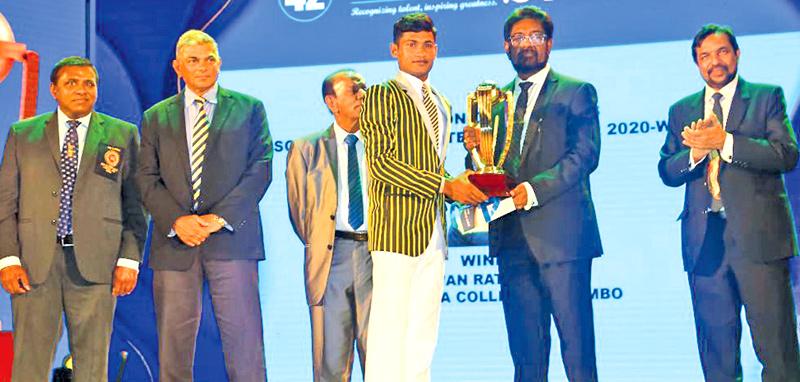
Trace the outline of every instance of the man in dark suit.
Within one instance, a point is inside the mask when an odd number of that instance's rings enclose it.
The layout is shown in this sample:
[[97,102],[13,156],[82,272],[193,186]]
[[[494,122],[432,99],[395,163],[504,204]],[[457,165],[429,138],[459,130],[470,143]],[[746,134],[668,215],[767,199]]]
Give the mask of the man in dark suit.
[[146,227],[145,218],[133,179],[139,142],[138,131],[134,125],[94,111],[97,94],[97,71],[88,59],[78,57],[68,57],[58,62],[50,73],[51,93],[58,103],[58,112],[43,114],[14,124],[9,132],[0,169],[0,277],[4,289],[12,295],[15,355],[12,381],[47,381],[62,326],[62,315],[66,316],[70,348],[74,361],[74,379],[81,381],[105,381],[107,377],[108,352],[116,297],[128,294],[135,288]]
[[[589,175],[598,165],[600,139],[596,93],[593,85],[557,73],[549,67],[548,58],[552,47],[553,25],[550,15],[536,7],[529,6],[515,9],[506,20],[504,28],[504,48],[518,76],[503,89],[514,92],[514,129],[504,170],[519,184],[509,192],[518,210],[489,223],[490,255],[498,257],[502,299],[511,354],[515,369],[515,381],[546,381],[550,344],[550,321],[554,318],[561,342],[562,359],[569,381],[597,381],[590,279],[592,259],[601,255],[602,249],[590,190]],[[465,143],[469,150],[477,145],[474,128],[467,127]]]
[[154,219],[149,265],[154,269],[153,289],[159,339],[160,381],[192,381],[195,342],[201,313],[203,282],[207,281],[221,337],[227,372],[231,381],[265,381],[266,374],[258,282],[258,261],[264,259],[261,221],[258,205],[271,181],[272,144],[263,104],[252,97],[219,87],[217,81],[221,62],[216,43],[208,34],[192,29],[179,38],[173,67],[186,84],[185,91],[160,102],[145,112],[142,123],[142,155],[136,178],[145,205]]
[[372,295],[372,262],[367,245],[367,224],[365,212],[368,204],[366,171],[363,140],[359,130],[359,117],[366,88],[363,77],[352,70],[343,69],[326,76],[322,86],[323,99],[336,121],[325,130],[294,141],[287,157],[286,181],[289,210],[293,228],[305,246],[305,289],[310,311],[313,343],[313,373],[315,382],[335,382],[350,381],[354,356],[354,342],[357,346],[360,365],[363,372],[366,358],[367,329]]
[[731,28],[707,24],[696,34],[692,46],[692,56],[706,84],[705,88],[675,103],[669,110],[669,131],[661,151],[658,169],[664,184],[673,187],[686,186],[684,206],[681,215],[683,261],[691,289],[700,358],[706,381],[736,381],[742,378],[739,343],[742,331],[740,313],[744,305],[757,357],[763,366],[762,377],[764,381],[800,381],[800,361],[787,260],[797,254],[796,236],[782,175],[794,168],[798,158],[796,139],[786,114],[783,91],[777,86],[749,83],[737,75],[737,68],[740,52]]

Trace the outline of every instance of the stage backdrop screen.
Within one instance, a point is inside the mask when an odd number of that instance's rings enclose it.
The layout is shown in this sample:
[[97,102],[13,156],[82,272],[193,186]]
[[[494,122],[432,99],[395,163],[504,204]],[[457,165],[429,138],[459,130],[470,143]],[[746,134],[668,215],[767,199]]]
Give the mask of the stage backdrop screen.
[[[274,180],[261,204],[268,260],[261,264],[261,288],[269,379],[280,381],[307,381],[311,379],[311,335],[303,288],[303,247],[292,231],[288,218],[284,172],[287,151],[294,139],[327,128],[333,120],[322,100],[319,87],[325,75],[344,67],[354,68],[371,84],[394,77],[398,68],[389,53],[393,22],[403,14],[420,10],[429,12],[439,28],[439,54],[430,81],[452,101],[454,114],[446,165],[451,174],[462,172],[465,153],[461,132],[465,123],[465,97],[484,79],[506,85],[515,75],[502,48],[502,23],[512,9],[523,4],[539,5],[551,13],[555,22],[554,47],[550,60],[553,70],[594,83],[598,93],[602,139],[600,165],[590,178],[605,254],[593,263],[592,284],[599,376],[606,381],[701,381],[689,291],[681,260],[678,215],[682,206],[683,189],[664,187],[657,174],[658,151],[664,140],[669,105],[704,86],[690,53],[691,37],[706,22],[729,23],[740,36],[740,75],[748,81],[778,84],[784,88],[790,113],[797,101],[800,84],[800,24],[797,7],[788,1],[747,2],[679,0],[670,2],[608,1],[438,0],[273,0],[255,3],[219,39],[223,62],[220,85],[254,95],[265,102],[275,146]],[[499,293],[496,264],[480,241],[465,241],[451,231],[439,340],[433,366],[433,381],[510,381],[513,375]],[[758,380],[760,369],[746,331],[741,345],[745,380]],[[550,380],[566,381],[554,327]]]

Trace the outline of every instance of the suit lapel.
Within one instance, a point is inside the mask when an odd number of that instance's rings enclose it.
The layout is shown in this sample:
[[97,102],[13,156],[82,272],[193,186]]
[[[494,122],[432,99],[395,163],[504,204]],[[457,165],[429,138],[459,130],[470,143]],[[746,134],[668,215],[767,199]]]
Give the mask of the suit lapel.
[[51,116],[45,123],[45,133],[48,143],[49,148],[57,170],[60,171],[60,156],[59,137],[58,114],[56,111]]
[[[550,104],[550,100],[555,90],[558,79],[557,74],[551,69],[546,78],[538,95],[527,124],[526,133],[522,150],[523,161],[528,160],[528,157],[533,154],[531,151],[531,146],[534,145],[534,141],[540,139],[540,130],[542,121],[546,118],[545,106]],[[541,145],[535,145],[536,149]]]
[[745,112],[749,103],[750,95],[748,83],[741,78],[740,78],[732,100],[726,125],[726,132],[733,132],[737,131],[744,117]]
[[211,152],[219,138],[222,129],[224,128],[225,122],[229,115],[233,105],[232,100],[232,95],[227,91],[221,87],[218,87],[217,98],[217,103],[209,129],[209,133],[206,151],[206,157]]
[[692,122],[705,117],[704,97],[705,93],[705,88],[699,92],[695,94],[694,99],[689,101],[688,116],[687,114],[688,119],[685,123],[685,126],[689,126]]
[[[399,86],[413,102],[425,125],[426,131],[427,129],[429,139],[434,148],[434,150],[438,155],[439,151],[439,143],[434,138],[434,133],[431,121],[421,100],[421,95],[417,97],[412,96],[408,93],[413,92],[410,85],[405,80],[402,75],[398,73],[399,74],[395,77],[395,81]],[[439,155],[439,159],[441,160],[443,156]]]
[[173,147],[175,147],[181,163],[179,165],[183,168],[187,183],[190,181],[190,177],[189,156],[187,144],[187,138],[185,122],[184,102],[185,92],[182,92],[171,101],[167,106],[167,111],[168,129],[173,133],[169,135],[174,139]]
[[333,124],[331,124],[328,130],[324,133],[325,137],[321,140],[327,155],[330,166],[335,184],[338,192],[338,161],[337,144]]
[[[451,121],[451,107],[447,99],[442,95],[438,91],[438,90],[431,86],[431,93],[437,97],[444,108],[444,115],[445,119],[444,128],[442,132],[443,135],[439,137],[440,141],[442,145],[442,149],[440,157],[444,158],[446,156],[447,148],[449,141],[449,137],[451,126],[450,119]],[[437,148],[440,143],[438,141],[436,144]]]
[[85,182],[86,174],[92,171],[92,168],[96,163],[99,145],[106,141],[106,128],[102,119],[97,113],[92,113],[83,146],[81,149],[81,158],[76,181],[76,188]]

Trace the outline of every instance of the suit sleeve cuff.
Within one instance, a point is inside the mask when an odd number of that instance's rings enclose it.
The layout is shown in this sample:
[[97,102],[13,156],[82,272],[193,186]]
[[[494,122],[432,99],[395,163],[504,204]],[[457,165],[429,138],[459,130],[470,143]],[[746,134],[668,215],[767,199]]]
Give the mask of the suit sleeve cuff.
[[228,231],[233,232],[234,230],[232,226],[222,217],[218,215],[217,216],[219,217],[220,223],[222,223],[223,228],[227,229]]
[[117,266],[132,269],[137,271],[138,273],[139,267],[139,262],[131,259],[123,258],[119,258],[117,261]]
[[697,166],[699,164],[703,162],[707,156],[702,157],[701,159],[695,162],[693,153],[694,149],[690,149],[689,158],[689,171],[690,171],[694,170]]
[[722,148],[719,153],[722,160],[731,164],[733,155],[733,147],[734,141],[732,133],[726,133],[726,137]]
[[524,182],[523,184],[526,189],[528,198],[527,202],[524,208],[526,211],[531,209],[533,207],[538,206],[538,199],[537,199],[534,191],[530,183],[528,182]]
[[0,260],[0,270],[1,270],[7,267],[15,265],[22,266],[21,261],[19,257],[15,256],[8,256],[1,259]]

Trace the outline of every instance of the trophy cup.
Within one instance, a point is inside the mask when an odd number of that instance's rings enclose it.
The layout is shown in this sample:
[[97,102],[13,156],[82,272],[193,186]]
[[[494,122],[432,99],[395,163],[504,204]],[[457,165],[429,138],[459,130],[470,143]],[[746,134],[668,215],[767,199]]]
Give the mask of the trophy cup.
[[[513,133],[513,95],[512,91],[502,92],[494,82],[486,81],[478,86],[475,91],[467,95],[467,121],[469,126],[476,126],[479,130],[479,145],[471,150],[472,159],[477,171],[469,175],[467,179],[489,197],[505,197],[514,186],[514,181],[503,171],[503,165],[507,156]],[[493,110],[503,103],[502,110],[505,116],[505,123],[504,136],[499,136],[499,114],[493,114]],[[502,151],[495,162],[495,155],[498,142],[502,143]]]

